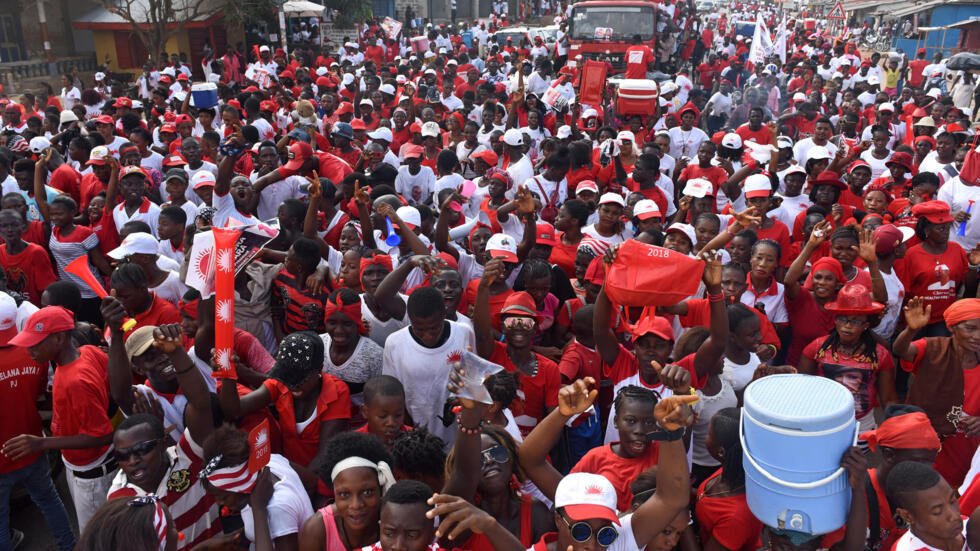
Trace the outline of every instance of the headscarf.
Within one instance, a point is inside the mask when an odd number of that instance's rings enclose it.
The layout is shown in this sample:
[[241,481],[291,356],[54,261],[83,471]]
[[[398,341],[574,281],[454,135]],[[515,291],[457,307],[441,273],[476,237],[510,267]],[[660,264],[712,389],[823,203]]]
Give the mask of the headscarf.
[[386,268],[389,273],[394,270],[391,257],[385,254],[374,254],[369,257],[362,257],[360,260],[359,271],[360,269],[360,282],[363,289],[363,275],[367,267],[374,265],[380,265]]
[[220,453],[205,465],[200,474],[200,478],[206,479],[213,486],[221,490],[234,493],[250,493],[257,481],[258,472],[250,472],[247,460],[240,464],[219,468],[219,464],[224,457]]
[[887,418],[874,430],[865,432],[860,435],[860,440],[866,440],[871,450],[875,450],[880,446],[899,449],[921,449],[936,450],[940,449],[940,440],[927,415],[922,412],[913,412]]
[[824,270],[832,272],[839,284],[844,284],[846,280],[841,263],[836,259],[828,256],[821,258],[812,264],[811,269],[803,287],[809,291],[812,287],[812,283],[813,275],[818,271]]
[[482,228],[485,228],[489,230],[493,233],[492,227],[482,222],[477,222],[472,228],[469,233],[468,242],[471,252],[473,248],[472,240],[477,231],[478,231]]
[[951,328],[955,325],[968,320],[980,318],[980,299],[976,298],[965,298],[956,301],[946,309],[943,315],[946,325]]
[[359,335],[367,335],[369,331],[364,321],[361,308],[361,302],[359,298],[350,304],[344,304],[341,293],[337,293],[334,297],[328,299],[325,303],[325,308],[324,319],[325,323],[333,314],[339,312],[350,318],[356,324]]
[[195,320],[199,319],[198,318],[197,310],[200,300],[196,299],[189,301],[185,301],[184,299],[180,299],[178,303],[179,309],[182,314]]
[[513,186],[513,181],[510,175],[505,171],[495,167],[491,167],[484,175],[484,178],[488,180],[495,179],[505,184],[507,190],[510,190]]
[[866,186],[862,194],[862,198],[866,198],[868,194],[875,191],[883,193],[887,202],[890,203],[893,199],[888,187],[880,183],[875,184],[870,184]]
[[379,461],[377,464],[363,457],[356,456],[343,459],[334,466],[331,472],[331,482],[335,481],[341,472],[352,468],[365,467],[376,471],[378,476],[378,482],[382,489],[382,493],[386,492],[396,481],[389,465],[384,461]]

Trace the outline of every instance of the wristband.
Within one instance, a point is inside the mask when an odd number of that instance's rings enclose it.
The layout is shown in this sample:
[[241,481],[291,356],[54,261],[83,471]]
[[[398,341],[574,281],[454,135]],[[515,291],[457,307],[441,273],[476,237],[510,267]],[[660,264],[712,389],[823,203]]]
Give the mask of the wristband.
[[658,430],[648,433],[647,434],[647,441],[675,441],[680,439],[684,436],[685,429],[681,428],[673,431],[670,431],[660,428]]
[[712,293],[708,293],[707,298],[709,302],[723,302],[725,299],[724,291],[716,294]]

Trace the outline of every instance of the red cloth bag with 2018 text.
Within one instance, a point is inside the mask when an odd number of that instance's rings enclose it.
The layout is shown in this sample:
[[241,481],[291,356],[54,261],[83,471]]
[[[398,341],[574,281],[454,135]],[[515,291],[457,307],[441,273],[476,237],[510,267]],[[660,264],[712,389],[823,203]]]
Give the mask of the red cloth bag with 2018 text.
[[628,240],[619,247],[615,261],[607,267],[604,284],[606,293],[610,300],[616,304],[628,306],[667,306],[676,304],[697,292],[704,269],[704,263],[686,255],[661,247],[645,244],[635,240]]

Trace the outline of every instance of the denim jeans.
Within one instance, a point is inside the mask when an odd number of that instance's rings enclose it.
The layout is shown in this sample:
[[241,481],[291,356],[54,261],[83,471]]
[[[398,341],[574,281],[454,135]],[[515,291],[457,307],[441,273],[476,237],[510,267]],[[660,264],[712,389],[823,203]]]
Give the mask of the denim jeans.
[[76,542],[66,510],[51,478],[47,454],[41,456],[33,463],[20,469],[0,475],[0,551],[12,551],[10,520],[10,498],[15,484],[22,483],[37,507],[44,516],[60,551],[71,551]]

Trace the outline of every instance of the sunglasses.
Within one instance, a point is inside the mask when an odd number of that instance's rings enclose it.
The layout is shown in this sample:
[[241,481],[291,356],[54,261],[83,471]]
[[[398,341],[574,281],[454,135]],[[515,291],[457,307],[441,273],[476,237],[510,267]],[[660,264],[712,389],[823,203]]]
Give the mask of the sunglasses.
[[141,458],[154,449],[160,441],[160,439],[154,439],[139,443],[127,449],[122,449],[116,448],[113,453],[115,458],[120,462],[128,461],[133,457],[139,457]]
[[571,523],[562,512],[559,516],[566,525],[573,540],[579,543],[584,543],[589,541],[594,535],[597,543],[603,547],[608,547],[612,545],[618,537],[619,533],[617,529],[610,525],[605,526],[596,531],[594,531],[591,525],[584,521]]
[[487,465],[493,463],[502,464],[506,464],[510,459],[509,453],[507,451],[502,445],[498,444],[481,451],[482,457],[482,465]]
[[535,328],[536,323],[533,318],[520,316],[510,316],[503,319],[502,322],[503,327],[508,329],[525,330],[531,330]]

